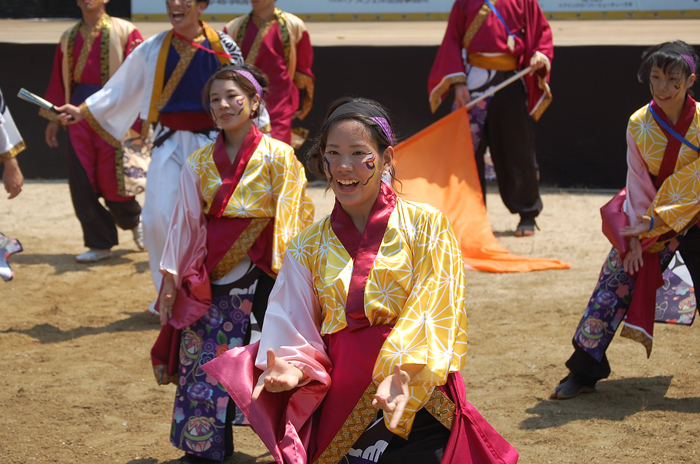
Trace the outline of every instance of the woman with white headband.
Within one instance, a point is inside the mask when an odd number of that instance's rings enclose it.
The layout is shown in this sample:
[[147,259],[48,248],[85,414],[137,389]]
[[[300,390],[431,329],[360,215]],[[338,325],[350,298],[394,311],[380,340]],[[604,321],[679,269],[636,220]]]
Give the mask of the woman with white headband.
[[212,75],[204,89],[203,98],[221,132],[216,140],[191,154],[182,170],[178,200],[171,221],[161,264],[163,277],[158,306],[163,329],[151,353],[157,380],[162,384],[177,383],[177,389],[171,431],[171,444],[187,452],[179,461],[187,463],[221,462],[233,452],[231,422],[242,424],[243,418],[215,379],[202,371],[200,366],[229,349],[250,342],[252,322],[262,323],[270,290],[281,267],[288,240],[313,221],[313,206],[305,191],[307,182],[302,164],[297,159],[291,147],[261,133],[253,122],[261,110],[267,78],[254,66],[226,64]]
[[220,381],[233,398],[278,463],[400,463],[517,462],[518,453],[468,404],[460,371],[466,365],[467,333],[464,269],[460,247],[444,214],[431,207],[402,200],[394,191],[393,148],[396,142],[388,112],[375,101],[359,98],[344,98],[333,103],[307,160],[307,167],[325,180],[337,199],[332,213],[292,239],[270,299],[260,343],[231,350],[202,368]]

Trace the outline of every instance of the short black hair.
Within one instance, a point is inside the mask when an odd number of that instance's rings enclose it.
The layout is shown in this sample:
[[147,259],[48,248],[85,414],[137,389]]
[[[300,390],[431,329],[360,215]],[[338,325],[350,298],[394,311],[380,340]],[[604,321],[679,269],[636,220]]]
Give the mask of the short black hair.
[[[685,79],[696,73],[697,66],[699,59],[693,47],[682,41],[678,41],[666,42],[646,49],[642,55],[642,63],[637,74],[639,82],[644,83],[648,83],[653,66],[657,66],[666,74],[670,74],[675,71],[681,72]],[[695,64],[693,70],[686,60],[680,55],[686,55],[691,57]]]

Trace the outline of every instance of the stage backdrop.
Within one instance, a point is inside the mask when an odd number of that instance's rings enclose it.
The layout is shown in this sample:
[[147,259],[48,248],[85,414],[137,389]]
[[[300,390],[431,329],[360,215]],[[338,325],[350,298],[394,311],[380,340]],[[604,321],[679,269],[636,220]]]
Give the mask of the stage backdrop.
[[[556,47],[551,84],[555,99],[539,122],[535,124],[538,159],[541,171],[541,183],[548,186],[620,188],[625,183],[625,131],[628,118],[637,109],[649,101],[649,91],[635,79],[643,47],[623,46],[582,46],[578,47]],[[445,102],[435,116],[430,113],[428,101],[427,77],[438,47],[316,47],[314,71],[317,77],[315,106],[301,125],[315,133],[330,102],[344,95],[364,96],[378,100],[392,111],[400,137],[406,138],[448,113],[449,102]],[[43,133],[47,122],[38,116],[36,107],[14,97],[22,86],[43,95],[48,82],[55,46],[46,44],[15,44],[1,43],[0,52],[4,63],[10,63],[14,72],[0,73],[0,85],[28,148],[19,158],[27,178],[66,178],[64,151],[66,141],[64,133],[60,148],[51,149],[46,146]],[[308,145],[299,151],[301,157]]]
[[[75,0],[66,1],[50,0],[0,0],[0,18],[12,18],[16,19],[23,18],[78,18],[82,16],[79,8],[78,8]],[[107,13],[111,15],[128,19],[131,15],[131,0],[111,0],[107,6]]]
[[[301,15],[304,20],[425,20],[446,19],[455,0],[277,0],[277,5],[280,9]],[[539,0],[540,7],[552,18],[575,19],[586,19],[596,17],[654,17],[660,15],[664,17],[695,17],[700,13],[698,0]],[[249,0],[211,0],[205,15],[221,21],[249,12],[251,8]],[[163,0],[131,0],[133,20],[166,20],[166,8]]]

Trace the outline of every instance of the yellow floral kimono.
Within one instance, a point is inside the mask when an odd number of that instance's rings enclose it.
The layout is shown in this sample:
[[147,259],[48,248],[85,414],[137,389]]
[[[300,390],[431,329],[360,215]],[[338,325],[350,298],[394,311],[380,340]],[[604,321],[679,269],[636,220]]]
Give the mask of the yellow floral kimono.
[[[666,136],[649,109],[650,105],[646,105],[631,116],[628,126],[628,196],[631,209],[628,213],[631,224],[637,224],[636,213],[642,215],[651,215],[655,214],[663,219],[665,225],[655,224],[654,229],[642,237],[656,237],[672,230],[678,233],[682,231],[700,211],[699,195],[700,189],[700,155],[686,144],[681,144],[674,171],[657,190],[648,175],[658,176],[667,146],[674,138]],[[687,104],[695,106],[691,123],[684,137],[695,145],[700,145],[700,116],[695,102],[691,98]]]
[[[413,363],[426,365],[409,388],[411,397],[396,433],[405,436],[409,433],[415,413],[427,402],[436,386],[444,384],[449,373],[458,371],[463,367],[467,350],[467,319],[464,282],[464,267],[459,246],[445,216],[435,208],[398,199],[397,204],[391,215],[374,264],[367,280],[364,296],[364,311],[372,325],[394,325],[393,329],[384,343],[375,364],[373,378],[377,384],[390,374],[395,364]],[[310,272],[312,277],[312,289],[319,302],[322,320],[320,330],[322,336],[338,332],[347,327],[345,308],[354,262],[334,232],[329,216],[300,234],[289,246],[289,255]],[[386,414],[387,424],[391,419],[391,414]]]

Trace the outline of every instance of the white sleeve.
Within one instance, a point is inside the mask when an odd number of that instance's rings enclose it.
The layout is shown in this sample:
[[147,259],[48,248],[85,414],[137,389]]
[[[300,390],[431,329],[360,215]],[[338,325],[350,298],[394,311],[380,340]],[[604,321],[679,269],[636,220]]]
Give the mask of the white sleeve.
[[303,371],[310,380],[325,381],[332,364],[326,353],[325,346],[320,334],[321,320],[321,309],[314,291],[311,272],[298,261],[287,251],[285,258],[270,296],[255,366],[265,371],[267,364],[266,351],[270,348],[274,349],[277,356],[291,363]]

